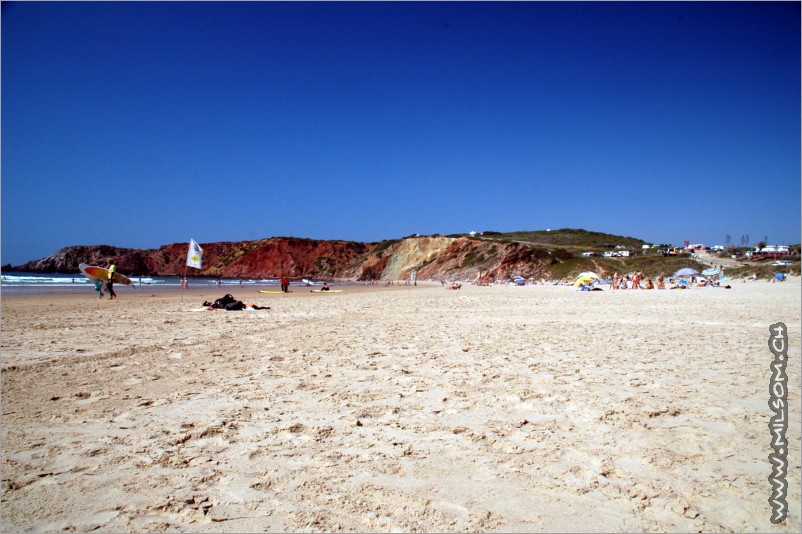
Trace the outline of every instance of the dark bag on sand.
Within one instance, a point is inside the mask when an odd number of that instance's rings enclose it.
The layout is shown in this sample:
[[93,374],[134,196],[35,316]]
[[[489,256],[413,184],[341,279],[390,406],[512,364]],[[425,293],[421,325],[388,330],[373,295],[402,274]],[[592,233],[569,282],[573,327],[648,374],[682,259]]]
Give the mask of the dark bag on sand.
[[231,311],[244,309],[246,307],[243,302],[239,301],[235,301],[229,303],[225,305],[225,309]]

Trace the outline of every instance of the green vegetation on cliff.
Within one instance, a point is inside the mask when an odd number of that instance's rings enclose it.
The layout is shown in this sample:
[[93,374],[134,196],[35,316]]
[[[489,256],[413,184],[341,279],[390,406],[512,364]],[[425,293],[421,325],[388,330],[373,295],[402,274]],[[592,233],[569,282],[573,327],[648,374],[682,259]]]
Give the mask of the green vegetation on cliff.
[[494,241],[526,243],[549,247],[561,247],[573,251],[579,249],[599,249],[609,245],[633,248],[639,248],[643,245],[649,243],[641,239],[579,229],[563,228],[564,229],[548,230],[505,232],[505,233],[490,231],[482,232],[481,239]]

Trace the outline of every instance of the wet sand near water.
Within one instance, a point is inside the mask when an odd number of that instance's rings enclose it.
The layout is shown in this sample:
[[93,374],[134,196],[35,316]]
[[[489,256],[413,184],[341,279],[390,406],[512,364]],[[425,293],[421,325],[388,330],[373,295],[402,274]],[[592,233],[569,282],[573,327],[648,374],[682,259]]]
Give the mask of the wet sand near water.
[[[297,531],[714,531],[799,532],[800,520],[800,280],[795,277],[778,284],[732,282],[733,289],[577,292],[565,287],[470,287],[453,292],[437,286],[348,287],[342,294],[316,294],[297,287],[289,294],[261,294],[251,287],[156,292],[120,287],[116,301],[98,300],[94,294],[2,296],[2,516],[5,531],[230,532]],[[789,329],[789,516],[781,526],[770,523],[769,486],[769,325],[783,320]],[[272,309],[230,312],[204,310],[201,303],[228,294]]]

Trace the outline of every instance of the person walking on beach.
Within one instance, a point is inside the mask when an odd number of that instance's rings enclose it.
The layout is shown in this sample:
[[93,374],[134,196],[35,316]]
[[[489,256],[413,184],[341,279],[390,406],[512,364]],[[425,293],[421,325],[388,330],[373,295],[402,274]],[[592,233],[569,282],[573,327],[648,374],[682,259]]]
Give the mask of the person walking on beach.
[[95,279],[94,286],[95,291],[97,292],[99,296],[98,298],[101,299],[103,298],[103,281],[99,279]]
[[286,277],[282,276],[280,280],[281,290],[282,292],[287,293],[289,292],[289,281]]
[[115,299],[116,295],[113,289],[113,278],[116,271],[116,265],[109,259],[108,277],[107,284],[107,290],[109,294],[109,299]]

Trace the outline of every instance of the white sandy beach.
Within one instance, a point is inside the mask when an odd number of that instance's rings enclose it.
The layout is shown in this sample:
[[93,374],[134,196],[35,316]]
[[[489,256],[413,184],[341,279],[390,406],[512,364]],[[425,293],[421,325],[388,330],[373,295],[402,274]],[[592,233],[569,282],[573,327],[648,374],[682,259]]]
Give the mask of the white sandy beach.
[[[413,531],[681,531],[800,532],[800,278],[781,283],[732,281],[733,289],[577,292],[567,287],[464,287],[456,292],[437,287],[350,288],[339,294],[312,294],[299,287],[286,296],[224,290],[154,293],[119,286],[117,301],[97,300],[91,288],[82,296],[2,296],[2,525],[6,532],[92,531],[116,532]],[[781,320],[789,327],[789,514],[784,524],[770,524],[770,492],[769,326]],[[238,299],[272,307],[270,311],[204,311],[200,305],[229,291]]]

